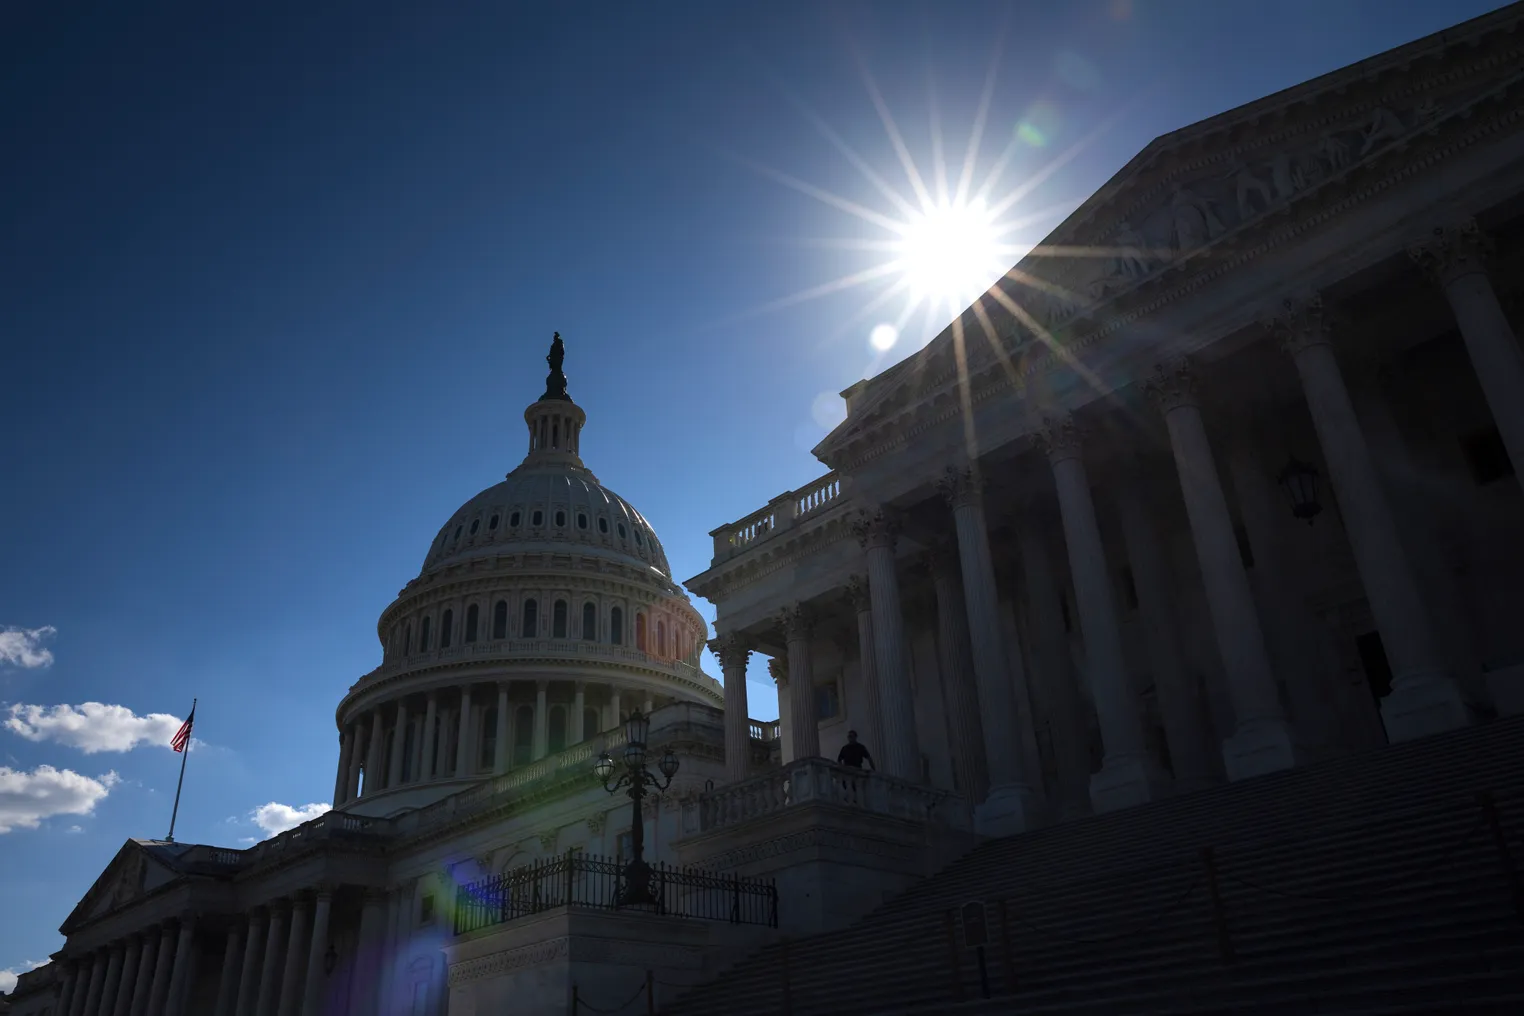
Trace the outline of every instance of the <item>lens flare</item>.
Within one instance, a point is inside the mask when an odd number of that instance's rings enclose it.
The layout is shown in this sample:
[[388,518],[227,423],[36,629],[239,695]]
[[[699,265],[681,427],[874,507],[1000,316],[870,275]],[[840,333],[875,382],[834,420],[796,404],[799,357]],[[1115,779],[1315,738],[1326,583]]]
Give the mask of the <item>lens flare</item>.
[[884,352],[894,347],[899,337],[899,331],[894,325],[887,323],[880,323],[872,329],[869,335],[869,343],[874,350]]
[[976,198],[964,201],[944,200],[924,209],[908,222],[895,252],[903,263],[914,301],[926,300],[939,306],[961,306],[986,289],[1001,272],[999,254],[1001,247],[995,224],[983,199]]

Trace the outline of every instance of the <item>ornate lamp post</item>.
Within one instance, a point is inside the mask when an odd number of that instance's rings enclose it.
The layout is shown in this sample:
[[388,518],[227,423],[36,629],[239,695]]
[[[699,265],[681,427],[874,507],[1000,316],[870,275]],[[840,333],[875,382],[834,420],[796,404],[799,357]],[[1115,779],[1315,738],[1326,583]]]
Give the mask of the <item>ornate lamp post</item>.
[[1277,477],[1278,483],[1287,494],[1294,516],[1311,524],[1313,520],[1323,509],[1318,499],[1318,487],[1319,473],[1315,468],[1292,457]]
[[665,781],[660,780],[647,769],[647,742],[650,720],[637,709],[631,713],[625,724],[626,742],[623,754],[623,771],[618,773],[616,761],[606,752],[601,752],[595,763],[594,771],[607,791],[612,794],[626,788],[632,803],[631,858],[624,871],[624,885],[616,897],[616,906],[658,903],[658,898],[651,888],[651,869],[643,857],[643,832],[642,801],[650,790],[663,791],[669,787],[679,767],[678,759],[669,748],[656,764]]

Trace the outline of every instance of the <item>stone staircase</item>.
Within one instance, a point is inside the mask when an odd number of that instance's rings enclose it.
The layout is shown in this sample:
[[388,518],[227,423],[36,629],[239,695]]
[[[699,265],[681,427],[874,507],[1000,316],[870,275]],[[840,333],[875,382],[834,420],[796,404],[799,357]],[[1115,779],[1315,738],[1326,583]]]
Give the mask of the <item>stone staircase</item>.
[[[1524,718],[1516,718],[990,842],[842,931],[771,945],[663,1007],[665,1016],[987,1013],[1141,1014],[1274,1013],[1524,1013],[1524,917],[1477,793],[1489,791],[1515,864],[1524,864]],[[964,947],[949,912],[973,899],[987,902],[989,941],[985,951],[991,999],[983,1000],[975,952]]]

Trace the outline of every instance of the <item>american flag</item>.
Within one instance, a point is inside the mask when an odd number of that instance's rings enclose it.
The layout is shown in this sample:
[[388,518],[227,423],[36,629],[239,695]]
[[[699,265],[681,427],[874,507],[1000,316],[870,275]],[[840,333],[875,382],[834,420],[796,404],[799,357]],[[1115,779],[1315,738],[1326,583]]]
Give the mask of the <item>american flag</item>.
[[195,707],[171,740],[170,745],[175,752],[185,752],[190,739],[193,726]]

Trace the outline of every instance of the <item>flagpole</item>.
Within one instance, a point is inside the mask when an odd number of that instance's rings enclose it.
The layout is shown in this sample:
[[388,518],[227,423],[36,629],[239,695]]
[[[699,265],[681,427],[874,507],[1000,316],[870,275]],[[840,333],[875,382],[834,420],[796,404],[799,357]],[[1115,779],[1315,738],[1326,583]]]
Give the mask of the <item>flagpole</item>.
[[[182,755],[182,765],[179,775],[169,831],[166,837],[166,842],[174,842],[174,833],[186,765],[191,745],[191,736],[188,731],[184,751]],[[193,706],[190,716],[194,715],[197,699],[193,697]]]

